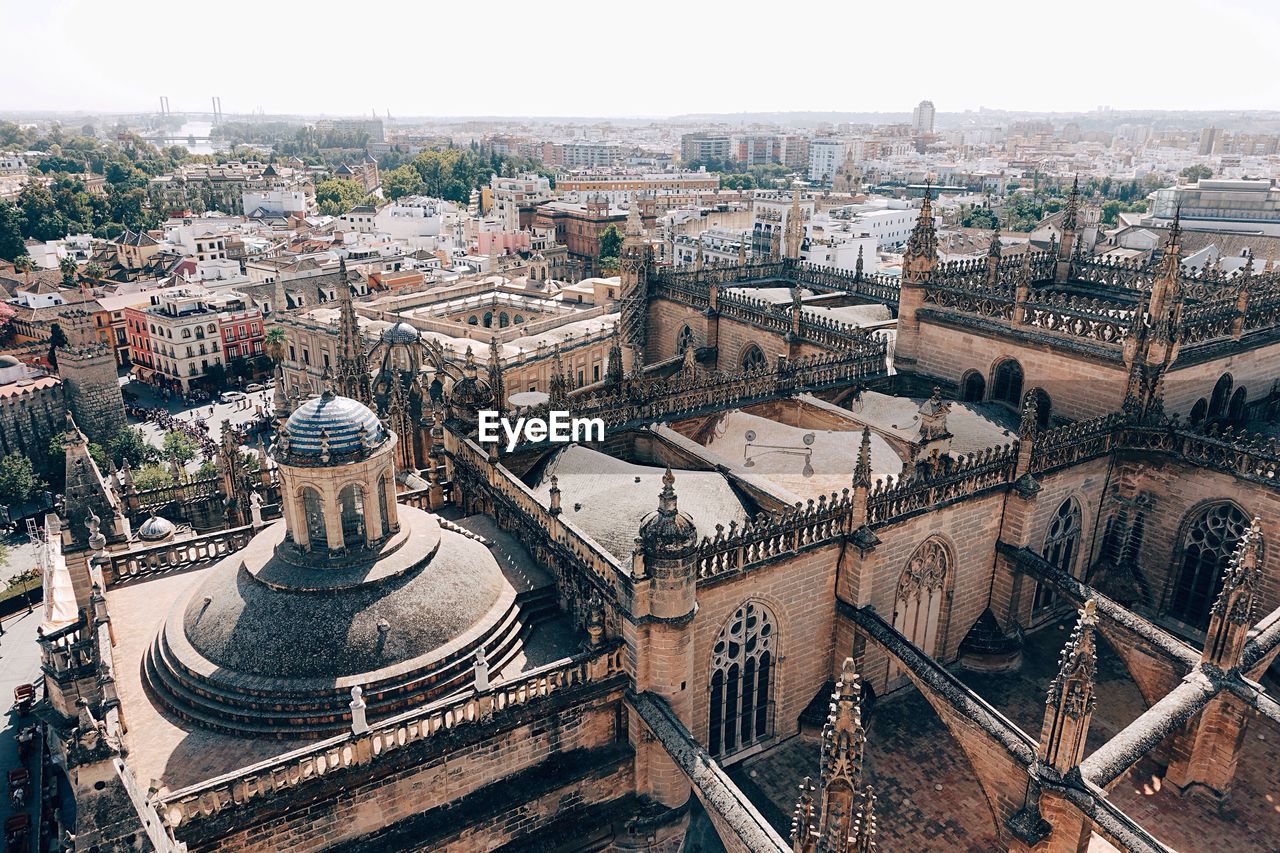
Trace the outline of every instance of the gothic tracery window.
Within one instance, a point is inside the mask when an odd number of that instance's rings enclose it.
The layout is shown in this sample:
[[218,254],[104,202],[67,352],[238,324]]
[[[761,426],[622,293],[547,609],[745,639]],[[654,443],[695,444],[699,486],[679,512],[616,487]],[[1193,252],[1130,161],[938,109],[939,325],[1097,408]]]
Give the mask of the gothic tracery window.
[[[938,538],[929,538],[916,549],[899,578],[894,609],[893,626],[910,642],[931,656],[936,655],[947,576],[950,569],[951,557],[946,545]],[[890,675],[891,680],[899,673],[891,664]]]
[[708,749],[713,756],[727,756],[761,741],[770,733],[772,721],[771,706],[771,685],[775,660],[776,631],[770,613],[756,602],[749,600],[738,608],[720,633],[712,649],[709,712]]
[[741,366],[744,371],[756,371],[763,370],[766,365],[765,356],[758,346],[751,344],[744,352],[741,358]]
[[1221,587],[1223,572],[1231,555],[1248,527],[1248,521],[1244,513],[1233,504],[1223,502],[1204,509],[1186,531],[1181,551],[1180,568],[1169,605],[1169,614],[1190,625],[1200,628],[1207,626],[1210,608]]
[[676,343],[676,355],[682,355],[693,343],[693,332],[689,326],[685,325],[681,329],[678,335]]
[[[1047,532],[1043,551],[1043,555],[1046,560],[1065,573],[1073,575],[1079,549],[1081,533],[1081,513],[1077,502],[1069,497],[1057,510]],[[1053,588],[1047,584],[1037,583],[1033,600],[1033,611],[1040,611],[1050,606],[1055,600]]]

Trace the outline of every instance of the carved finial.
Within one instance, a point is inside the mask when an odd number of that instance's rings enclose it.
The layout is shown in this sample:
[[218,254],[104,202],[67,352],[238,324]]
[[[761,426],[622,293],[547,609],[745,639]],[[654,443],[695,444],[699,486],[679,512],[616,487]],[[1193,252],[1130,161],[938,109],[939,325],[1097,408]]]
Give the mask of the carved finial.
[[869,426],[864,426],[862,433],[860,446],[855,466],[852,485],[856,487],[870,488],[871,482],[871,432]]

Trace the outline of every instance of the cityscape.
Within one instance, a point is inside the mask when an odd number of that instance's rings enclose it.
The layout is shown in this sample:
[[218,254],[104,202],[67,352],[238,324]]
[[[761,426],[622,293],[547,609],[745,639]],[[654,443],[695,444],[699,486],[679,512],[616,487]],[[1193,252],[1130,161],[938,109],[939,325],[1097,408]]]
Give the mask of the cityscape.
[[[1280,829],[1280,105],[1255,46],[1238,52],[1187,25],[1211,15],[1260,41],[1280,35],[1280,13],[1254,2],[1116,8],[1112,27],[1150,27],[1132,46],[1159,55],[1179,36],[1230,62],[1178,81],[1138,52],[1075,71],[1062,46],[1104,24],[1109,6],[1063,21],[996,2],[964,13],[921,2],[919,42],[868,35],[909,25],[914,11],[803,4],[804,37],[711,9],[495,6],[484,22],[470,9],[387,8],[363,54],[346,51],[358,13],[329,5],[222,20],[141,0],[100,9],[69,0],[13,12],[12,73],[0,98],[0,757],[9,791],[0,804],[7,851],[475,851],[737,853],[1277,851]],[[164,37],[204,27],[197,59]],[[392,49],[399,25],[438,49]],[[37,61],[50,44],[68,56],[58,68]],[[121,54],[95,65],[87,44]]]

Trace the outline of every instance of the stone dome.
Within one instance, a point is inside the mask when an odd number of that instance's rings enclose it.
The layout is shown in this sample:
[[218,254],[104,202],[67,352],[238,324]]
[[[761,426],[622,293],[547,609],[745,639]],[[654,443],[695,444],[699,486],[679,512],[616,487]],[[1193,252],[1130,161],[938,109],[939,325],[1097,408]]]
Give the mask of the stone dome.
[[669,467],[663,477],[663,488],[659,497],[659,508],[644,519],[640,527],[639,536],[646,553],[669,556],[681,556],[690,552],[697,544],[697,532],[695,524],[688,514],[678,510],[674,488],[674,475]]
[[181,718],[222,732],[259,737],[317,737],[347,729],[351,687],[362,687],[371,717],[382,717],[456,693],[474,682],[474,659],[481,649],[496,672],[520,654],[522,626],[518,593],[487,542],[416,508],[401,506],[402,529],[381,548],[358,561],[321,570],[293,565],[282,558],[285,523],[271,524],[244,548],[211,568],[176,601],[144,660],[144,678],[162,705]]
[[138,529],[138,537],[146,541],[163,541],[173,536],[176,528],[172,522],[162,517],[152,515]]
[[286,463],[319,464],[335,463],[363,457],[387,440],[388,434],[375,414],[359,401],[334,394],[330,389],[319,397],[305,402],[294,411],[283,426],[285,442],[284,455]]
[[404,321],[399,321],[384,330],[381,337],[382,341],[389,344],[414,344],[420,342],[420,334],[417,328]]

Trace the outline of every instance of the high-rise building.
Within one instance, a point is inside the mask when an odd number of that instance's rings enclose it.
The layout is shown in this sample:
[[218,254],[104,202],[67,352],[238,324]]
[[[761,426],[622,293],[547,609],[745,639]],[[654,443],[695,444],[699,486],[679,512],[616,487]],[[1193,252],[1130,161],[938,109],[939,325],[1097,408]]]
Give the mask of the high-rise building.
[[684,162],[718,160],[722,161],[730,159],[732,152],[732,140],[728,135],[699,132],[681,135],[681,157]]
[[915,108],[913,112],[913,130],[917,133],[933,133],[934,129],[935,115],[935,108],[933,102],[928,100],[922,100]]
[[1209,127],[1202,130],[1200,136],[1198,153],[1203,156],[1212,155],[1220,140],[1221,136],[1221,130],[1215,127]]

